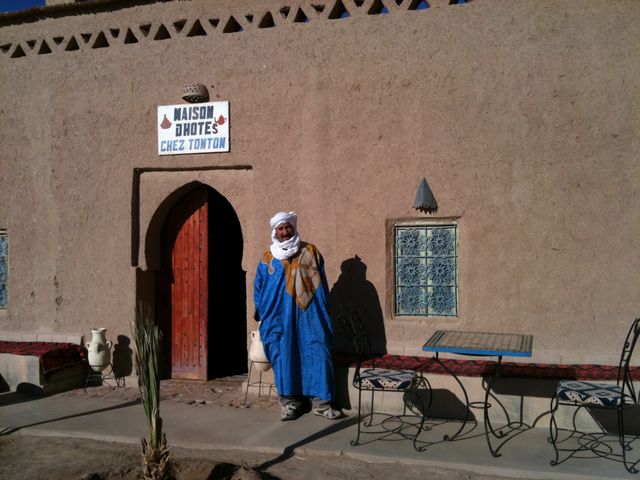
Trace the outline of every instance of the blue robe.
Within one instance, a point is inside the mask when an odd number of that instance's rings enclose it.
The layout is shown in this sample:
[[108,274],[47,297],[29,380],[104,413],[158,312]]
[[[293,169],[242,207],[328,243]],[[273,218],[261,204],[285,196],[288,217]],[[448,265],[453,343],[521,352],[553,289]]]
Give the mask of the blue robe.
[[273,367],[278,394],[282,396],[304,395],[332,401],[335,393],[334,370],[330,351],[332,346],[333,332],[328,310],[328,290],[322,256],[315,246],[301,241],[300,252],[289,260],[276,260],[270,251],[265,252],[258,266],[254,286],[254,302],[260,325],[260,333],[266,354]]

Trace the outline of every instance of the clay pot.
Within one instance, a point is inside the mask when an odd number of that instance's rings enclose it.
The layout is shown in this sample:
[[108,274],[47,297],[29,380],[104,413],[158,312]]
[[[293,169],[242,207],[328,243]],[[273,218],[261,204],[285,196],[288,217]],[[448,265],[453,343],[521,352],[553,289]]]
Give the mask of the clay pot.
[[260,334],[258,330],[250,332],[251,340],[251,344],[249,350],[249,359],[253,362],[255,368],[261,371],[266,371],[270,369],[271,365],[266,355],[261,341]]
[[111,352],[112,342],[106,340],[106,328],[91,329],[92,337],[91,341],[86,343],[86,347],[88,351],[88,362],[92,369],[96,371],[102,371],[111,363]]

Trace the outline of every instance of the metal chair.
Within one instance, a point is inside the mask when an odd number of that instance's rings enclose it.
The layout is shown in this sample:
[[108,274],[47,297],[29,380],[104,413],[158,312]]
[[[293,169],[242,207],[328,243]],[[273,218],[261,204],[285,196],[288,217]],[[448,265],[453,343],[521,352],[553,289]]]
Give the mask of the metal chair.
[[[358,412],[357,437],[350,444],[354,446],[361,445],[360,438],[362,433],[379,435],[377,439],[395,439],[399,436],[412,440],[414,448],[419,451],[424,450],[417,445],[418,437],[424,427],[426,414],[432,402],[431,391],[426,380],[413,370],[404,370],[381,368],[376,368],[367,335],[357,311],[342,306],[338,319],[352,338],[353,347],[356,355],[356,365],[352,384],[358,391]],[[394,392],[403,393],[403,411],[402,415],[396,415],[374,411],[374,396],[376,392]],[[370,405],[370,410],[363,423],[362,404],[362,392],[371,392]],[[426,407],[417,391],[422,388],[429,391],[429,401]],[[371,357],[372,367],[364,367],[363,364],[367,356]],[[380,421],[374,424],[374,418],[382,417]],[[412,413],[408,414],[407,403]],[[366,431],[361,428],[366,427]]]
[[[604,457],[621,462],[630,473],[638,473],[636,466],[640,460],[631,463],[627,458],[628,453],[632,448],[632,443],[640,436],[636,435],[630,436],[625,430],[625,412],[637,404],[637,397],[634,387],[630,370],[630,363],[640,332],[640,317],[633,322],[625,339],[618,368],[616,385],[598,382],[561,380],[551,401],[550,440],[555,451],[555,459],[551,460],[551,465],[557,465],[571,458],[585,458]],[[594,413],[605,410],[616,412],[618,440],[609,441],[604,437],[611,436],[607,428],[601,428],[603,432],[589,433],[580,431],[575,423],[579,411],[593,409]],[[571,421],[573,428],[560,428],[556,417],[559,406],[570,406],[575,408]],[[566,458],[560,459],[560,452],[567,453]],[[617,452],[616,443],[620,444],[621,452]]]

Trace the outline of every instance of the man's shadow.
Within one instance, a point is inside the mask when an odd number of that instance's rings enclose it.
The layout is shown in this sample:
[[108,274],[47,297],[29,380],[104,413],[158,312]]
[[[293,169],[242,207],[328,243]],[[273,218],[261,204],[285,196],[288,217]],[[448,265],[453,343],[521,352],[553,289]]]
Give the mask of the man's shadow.
[[[334,332],[334,351],[338,356],[345,354],[355,360],[356,356],[354,333],[339,317],[345,310],[357,312],[361,322],[362,333],[366,339],[367,345],[365,355],[382,355],[386,353],[386,338],[382,310],[377,292],[373,284],[366,279],[367,265],[356,255],[342,262],[340,275],[330,292],[330,302],[332,309],[332,317]],[[334,403],[337,408],[352,408],[348,392],[351,381],[349,377],[349,369],[336,368],[336,397]]]
[[[342,306],[357,311],[361,319],[372,354],[386,354],[386,337],[382,310],[377,292],[373,284],[366,279],[367,266],[358,255],[357,255],[342,262],[340,275],[330,292],[330,302],[334,312]],[[334,331],[334,350],[337,352],[354,353],[352,334],[339,322],[334,317],[333,321]]]

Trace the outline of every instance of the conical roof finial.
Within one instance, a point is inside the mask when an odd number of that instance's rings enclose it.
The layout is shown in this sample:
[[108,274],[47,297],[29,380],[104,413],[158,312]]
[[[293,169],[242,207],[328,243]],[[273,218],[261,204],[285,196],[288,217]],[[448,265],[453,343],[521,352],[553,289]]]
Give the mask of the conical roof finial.
[[423,178],[418,187],[413,207],[414,209],[419,210],[425,213],[433,213],[437,211],[437,203],[433,194],[425,178]]

